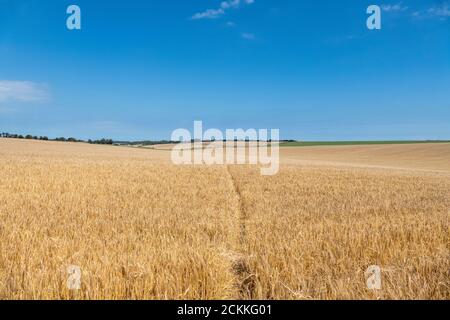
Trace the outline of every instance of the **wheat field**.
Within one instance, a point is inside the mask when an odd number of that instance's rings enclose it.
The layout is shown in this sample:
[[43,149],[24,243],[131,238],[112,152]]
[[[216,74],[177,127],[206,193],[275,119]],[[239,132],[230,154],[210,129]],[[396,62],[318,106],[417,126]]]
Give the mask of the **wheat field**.
[[[282,148],[280,174],[271,177],[261,176],[256,166],[176,166],[170,163],[170,151],[68,143],[0,139],[0,299],[450,299],[450,143],[439,144]],[[382,267],[382,290],[368,290],[364,271],[371,265]],[[72,265],[79,266],[82,273],[80,290],[69,290],[67,268]]]

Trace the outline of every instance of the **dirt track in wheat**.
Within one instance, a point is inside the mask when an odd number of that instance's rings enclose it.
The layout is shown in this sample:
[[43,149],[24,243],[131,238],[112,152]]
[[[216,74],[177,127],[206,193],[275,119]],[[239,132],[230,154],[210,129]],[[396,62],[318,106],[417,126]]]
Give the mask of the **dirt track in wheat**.
[[[66,143],[0,139],[0,299],[409,299],[450,299],[450,144],[286,148],[281,151],[282,163],[279,175],[262,177],[258,168],[253,166],[176,166],[171,164],[168,150],[151,150]],[[370,264],[382,267],[382,290],[367,290],[364,272]],[[67,268],[71,265],[80,266],[82,273],[80,290],[69,290]]]

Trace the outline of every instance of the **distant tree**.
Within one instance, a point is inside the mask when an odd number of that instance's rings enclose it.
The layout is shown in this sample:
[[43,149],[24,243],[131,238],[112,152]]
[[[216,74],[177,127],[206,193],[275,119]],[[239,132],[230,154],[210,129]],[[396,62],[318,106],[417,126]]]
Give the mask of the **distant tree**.
[[25,138],[26,139],[32,139],[34,138],[30,135],[26,135]]
[[15,135],[16,138],[20,139],[24,139],[24,136],[22,135]]
[[90,140],[88,140],[92,142],[89,142],[89,143],[105,145],[111,145],[113,144],[113,140],[111,139],[107,139],[103,138],[99,140],[93,140],[95,141]]

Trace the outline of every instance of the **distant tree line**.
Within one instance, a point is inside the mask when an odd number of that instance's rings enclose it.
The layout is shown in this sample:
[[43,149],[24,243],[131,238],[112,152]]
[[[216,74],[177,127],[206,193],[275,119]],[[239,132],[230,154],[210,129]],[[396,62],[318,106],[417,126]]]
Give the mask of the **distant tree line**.
[[[0,138],[30,139],[31,140],[57,141],[64,142],[86,142],[90,144],[113,145],[142,145],[147,146],[163,144],[177,144],[181,142],[177,141],[170,141],[166,140],[154,141],[147,140],[143,141],[114,141],[111,139],[106,139],[104,138],[96,140],[89,139],[87,141],[71,137],[67,138],[63,137],[58,137],[54,139],[50,139],[46,136],[25,135],[13,134],[3,132],[0,134]],[[296,140],[279,140],[283,143],[288,142],[296,142]],[[194,139],[190,142],[202,142],[199,140],[194,140]],[[250,141],[249,139],[245,139],[246,143]],[[215,141],[214,139],[209,141],[202,141],[205,142]],[[270,138],[267,142],[273,142]],[[257,140],[255,141],[259,142],[262,140]],[[225,138],[224,142],[228,141]],[[238,139],[233,140],[238,142]]]
[[114,144],[119,145],[125,145],[140,146],[138,145],[145,146],[149,146],[167,144],[176,144],[180,143],[178,141],[162,140],[154,141],[148,140],[145,140],[141,141],[115,141]]
[[[5,132],[0,133],[0,138],[24,139],[35,140],[49,141],[70,142],[86,142],[86,141],[78,139],[71,137],[67,138],[63,137],[58,137],[54,139],[50,139],[46,136],[21,135],[19,134],[12,134]],[[108,139],[102,138],[104,139],[94,140],[89,139],[87,142],[91,144],[98,144],[111,145],[114,143],[112,139]]]
[[105,138],[98,140],[92,140],[90,139],[89,138],[88,143],[92,144],[96,144],[111,145],[114,143],[112,139],[103,139]]
[[28,135],[12,134],[4,132],[3,131],[0,135],[0,137],[5,138],[25,139],[36,140],[44,140],[46,141],[50,139],[46,136],[36,136]]

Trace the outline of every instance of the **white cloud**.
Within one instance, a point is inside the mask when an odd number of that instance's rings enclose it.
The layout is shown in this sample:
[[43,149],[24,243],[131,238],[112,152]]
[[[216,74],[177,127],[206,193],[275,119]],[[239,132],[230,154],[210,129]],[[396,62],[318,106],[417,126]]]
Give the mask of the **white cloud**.
[[442,17],[450,17],[450,5],[449,3],[445,3],[439,6],[435,6],[429,9],[428,12],[429,13],[432,15]]
[[381,7],[383,11],[390,12],[400,12],[405,11],[409,9],[407,6],[403,6],[401,2],[397,4],[392,4],[382,5]]
[[242,38],[243,38],[247,40],[255,40],[256,38],[254,34],[252,33],[243,33],[241,34]]
[[440,5],[435,5],[426,10],[418,11],[416,11],[412,13],[412,17],[418,20],[421,20],[435,18],[442,20],[446,20],[450,15],[450,2],[446,1],[448,2],[441,3]]
[[206,11],[198,13],[192,16],[192,19],[195,20],[207,18],[208,19],[214,19],[219,17],[225,13],[224,9],[220,8],[218,9],[207,9]]
[[42,84],[38,84],[30,81],[20,81],[0,80],[0,102],[18,101],[21,102],[38,102],[47,100],[49,98],[49,94],[48,87]]
[[197,13],[192,16],[191,19],[195,20],[204,19],[214,19],[218,18],[226,13],[227,10],[232,9],[237,9],[243,3],[247,5],[253,4],[256,0],[227,0],[221,2],[219,8],[215,9],[208,9],[202,12]]

